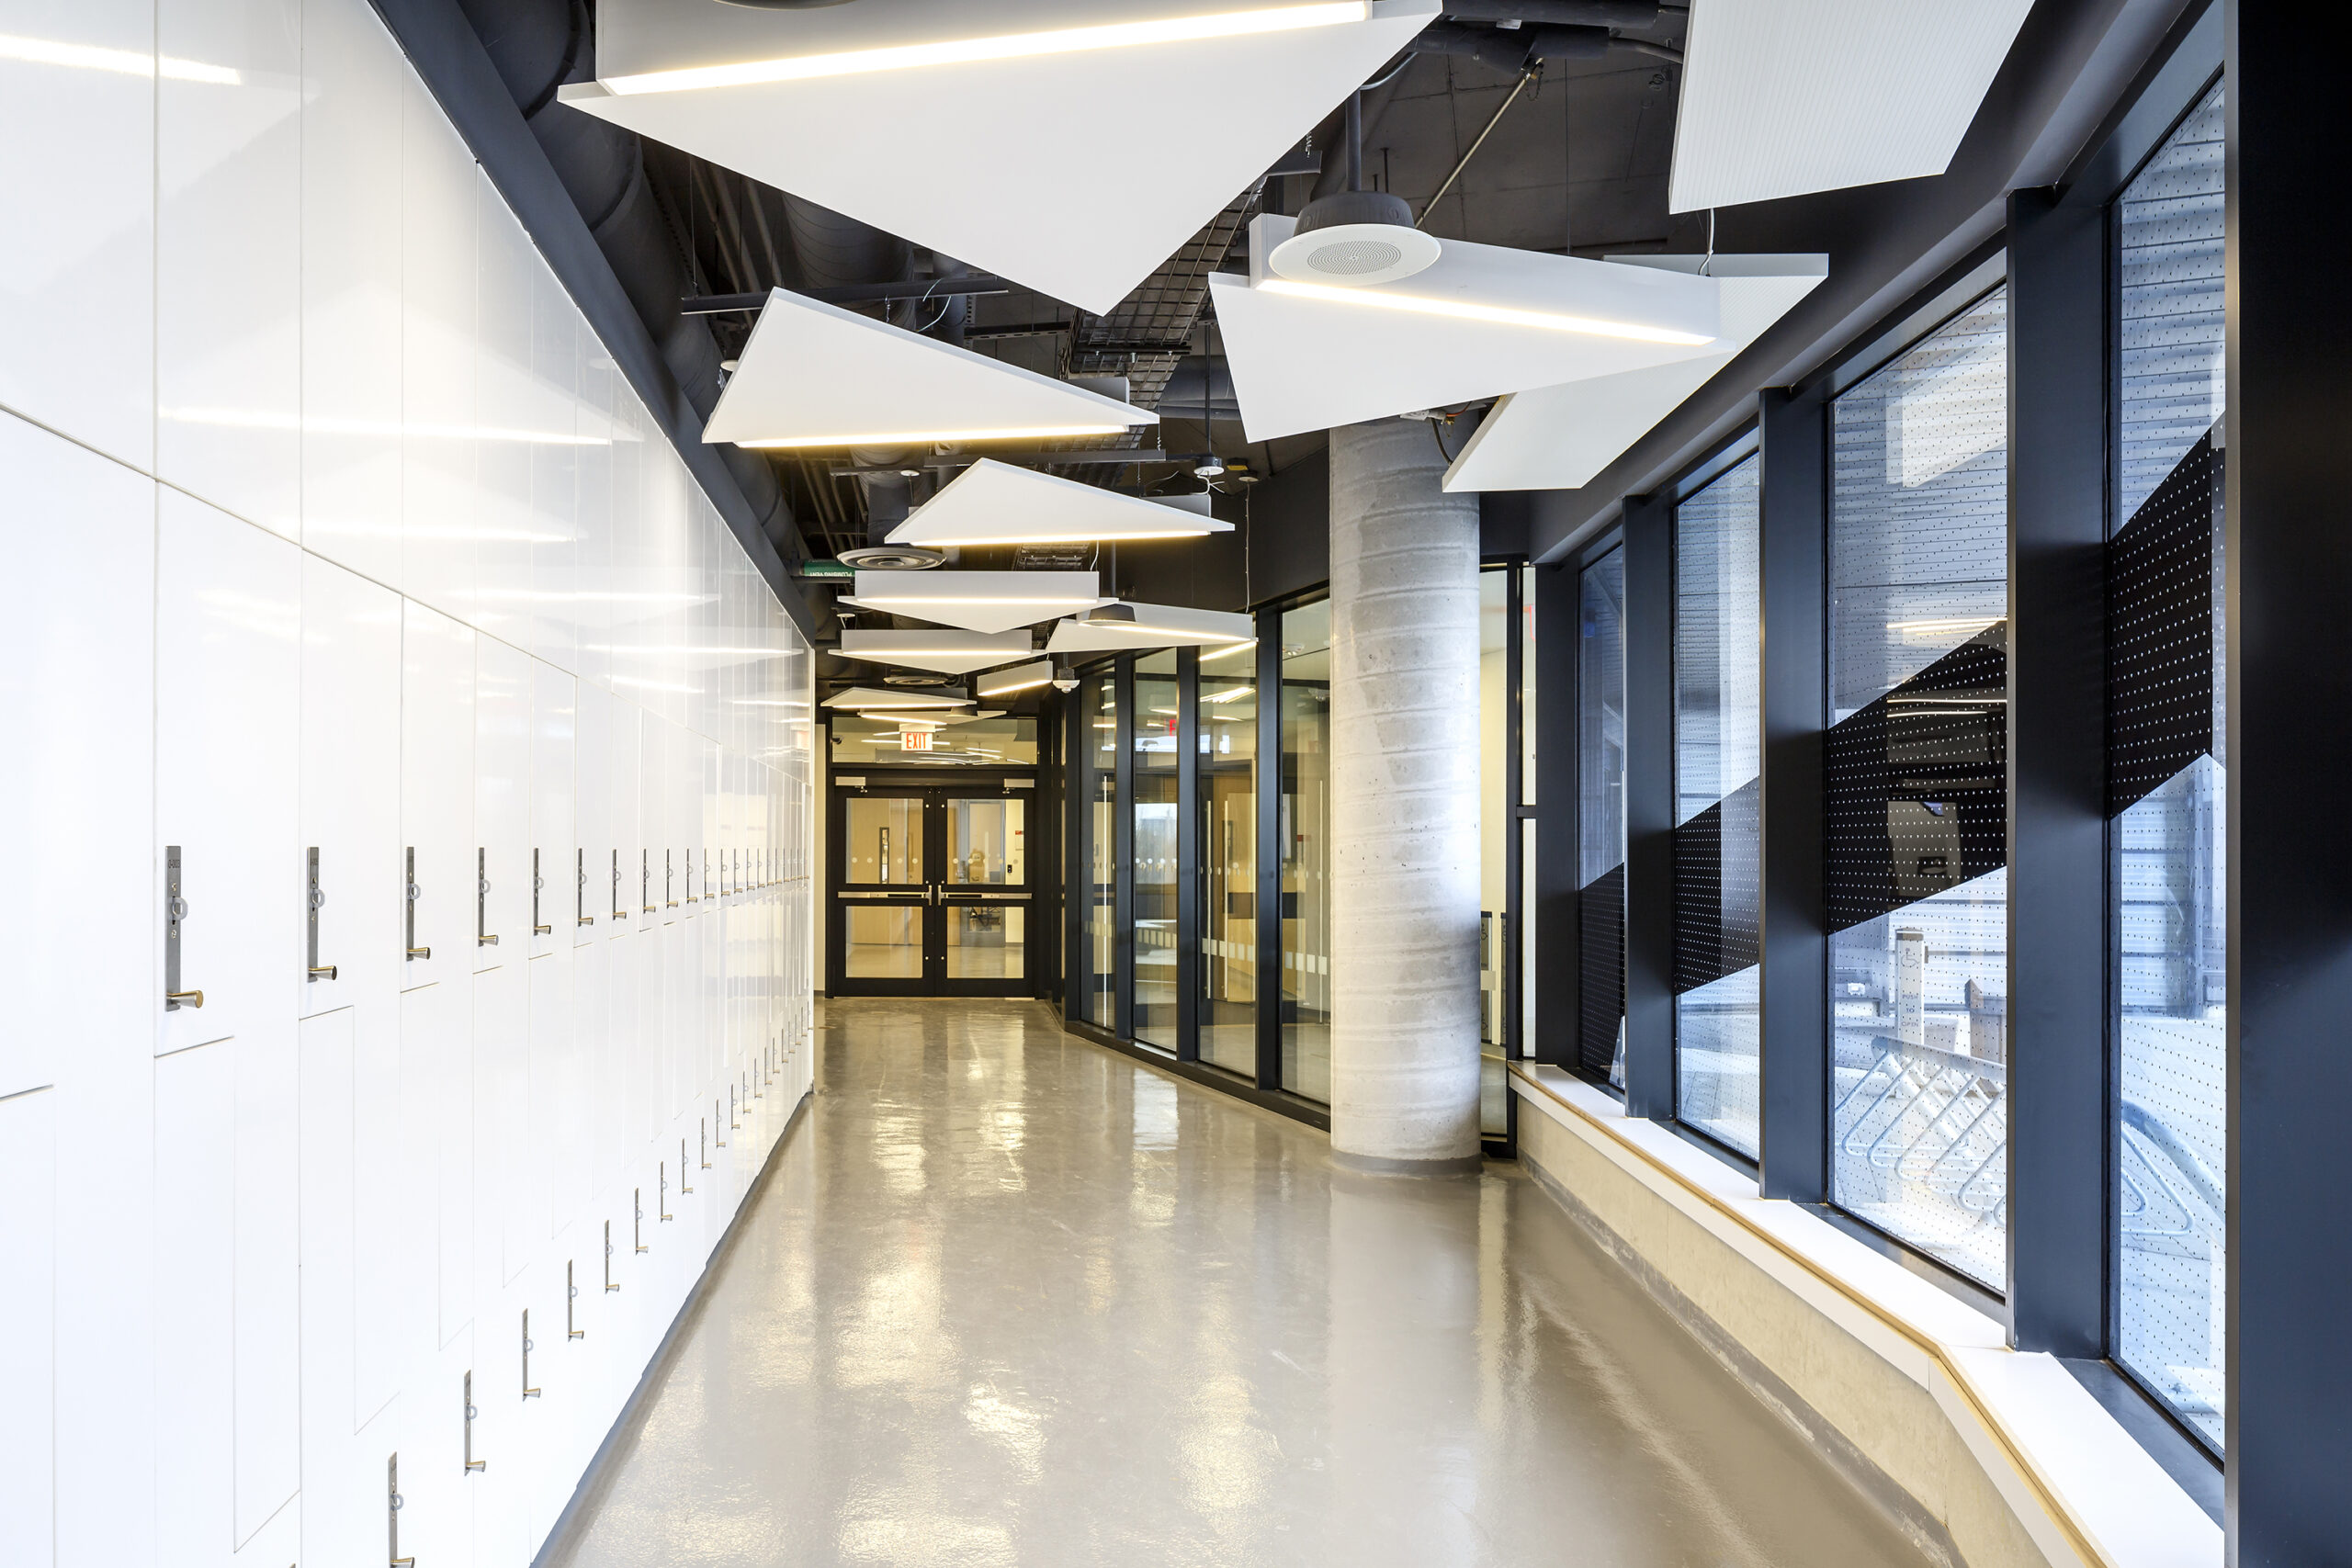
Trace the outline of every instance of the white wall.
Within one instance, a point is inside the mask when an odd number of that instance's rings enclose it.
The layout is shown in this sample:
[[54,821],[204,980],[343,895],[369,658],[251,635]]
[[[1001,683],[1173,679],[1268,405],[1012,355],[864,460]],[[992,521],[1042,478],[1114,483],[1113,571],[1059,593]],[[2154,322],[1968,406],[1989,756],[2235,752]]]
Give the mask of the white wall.
[[[0,855],[16,890],[0,907],[8,1001],[0,1046],[0,1553],[9,1565],[379,1564],[388,1555],[387,1465],[399,1457],[401,1553],[432,1568],[519,1568],[534,1554],[808,1083],[809,652],[363,0],[0,0]],[[182,981],[203,1007],[164,1008],[164,846],[184,853]],[[320,852],[317,963],[335,976],[309,976],[307,852]],[[468,1373],[481,1471],[464,1469]],[[413,848],[418,890],[412,958],[405,866]]]

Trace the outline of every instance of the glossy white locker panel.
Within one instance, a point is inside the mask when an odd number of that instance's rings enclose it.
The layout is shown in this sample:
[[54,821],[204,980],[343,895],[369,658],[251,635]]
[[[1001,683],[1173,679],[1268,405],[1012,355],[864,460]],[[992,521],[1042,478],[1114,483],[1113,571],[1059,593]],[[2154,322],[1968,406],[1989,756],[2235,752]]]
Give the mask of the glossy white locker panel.
[[575,684],[575,849],[571,870],[575,887],[570,921],[574,945],[588,945],[601,941],[612,929],[609,876],[613,789],[611,773],[613,700],[607,692],[583,678]]
[[413,903],[413,942],[403,908],[404,986],[421,985],[472,971],[475,952],[476,845],[474,825],[475,634],[470,628],[416,603],[404,603],[401,781],[402,869],[406,875],[413,850],[413,876],[402,895]]
[[530,258],[532,421],[551,436],[529,447],[531,503],[537,523],[529,554],[528,603],[533,618],[526,643],[537,656],[567,670],[576,670],[580,639],[577,622],[582,580],[580,566],[585,542],[580,516],[582,464],[594,441],[606,439],[582,401],[582,355],[591,336],[569,296],[535,250]]
[[643,711],[631,700],[617,696],[611,705],[611,746],[607,772],[612,785],[611,852],[614,940],[642,929],[640,864],[645,850],[641,818],[643,729]]
[[634,461],[622,457],[633,431],[616,416],[616,400],[628,396],[607,351],[582,322],[581,326],[582,398],[576,426],[584,439],[576,455],[577,500],[574,513],[578,536],[570,557],[571,581],[566,585],[540,582],[542,592],[570,592],[569,614],[575,655],[568,665],[584,682],[603,683],[608,679],[610,630],[614,604],[631,585],[622,582],[613,557],[615,528],[634,501],[620,492],[634,478]]
[[[0,625],[0,734],[41,766],[0,766],[0,862],[21,890],[148,886],[154,861],[146,825],[152,819],[154,487],[151,481],[50,433],[0,414],[0,473],[6,474],[6,503],[0,507],[0,545],[15,579],[40,591],[16,592]],[[0,1096],[54,1083],[63,1065],[52,1055],[69,1040],[85,1055],[92,1033],[110,1031],[118,1043],[146,1035],[160,1010],[158,904],[142,901],[135,923],[110,922],[106,941],[61,897],[22,897],[0,900],[0,943],[15,978],[10,1027],[0,1031]],[[17,67],[0,61],[0,82]]]
[[536,1219],[544,1220],[528,1094],[527,964],[513,963],[474,976],[472,1020],[477,1338],[479,1342],[501,1292],[532,1261]]
[[[397,1456],[399,1492],[403,1503],[398,1514],[400,1555],[414,1558],[419,1568],[470,1568],[474,1562],[474,1512],[482,1480],[504,1460],[483,1443],[469,1447],[465,1393],[467,1373],[474,1369],[475,1337],[469,1328],[458,1333],[414,1368],[391,1421],[379,1422],[379,1465]],[[483,1380],[476,1373],[475,1406],[480,1408]],[[469,1457],[483,1463],[481,1472],[468,1469]],[[373,1568],[380,1551],[364,1560],[366,1568]],[[484,1568],[511,1568],[505,1564],[487,1564]]]
[[0,1097],[0,1257],[7,1259],[8,1288],[0,1292],[0,1541],[8,1543],[13,1561],[47,1565],[53,1561],[55,1546],[55,1206],[54,1090],[44,1089]]
[[[356,1263],[357,1051],[355,1009],[345,1009],[305,1019],[300,1031],[300,1236],[301,1558],[321,1562],[366,1561],[380,1538],[382,1499],[379,1474],[371,1474],[362,1446],[355,1440],[355,1314],[359,1288]],[[390,1009],[389,996],[375,1010]]]
[[533,955],[570,949],[582,928],[578,926],[581,857],[575,853],[579,683],[560,668],[531,660],[529,841],[534,859],[530,894],[537,919],[530,921],[528,950]]
[[514,647],[486,635],[476,637],[475,753],[475,839],[479,929],[473,940],[473,965],[477,970],[526,960],[531,949],[529,804],[532,712],[532,660]]
[[310,932],[304,931],[304,958],[289,982],[300,1013],[306,1016],[354,1004],[388,1008],[404,972],[404,869],[401,834],[401,728],[402,608],[399,595],[311,554],[303,557],[300,705],[300,845],[306,881],[316,852],[317,964],[309,964]]
[[301,0],[157,0],[158,54],[208,62],[215,73],[159,73],[156,84],[157,209],[155,339],[157,476],[247,520],[295,539],[300,532],[302,67]]
[[433,1109],[422,1059],[403,1072],[403,1055],[413,1035],[408,1016],[413,1007],[429,1014],[435,1004],[431,987],[423,987],[355,1013],[348,1143],[351,1171],[348,1211],[353,1235],[348,1325],[349,1404],[336,1416],[339,1430],[363,1427],[395,1398],[405,1364],[431,1345],[435,1313]]
[[585,1054],[578,1031],[574,953],[569,947],[533,960],[528,966],[528,1114],[535,1154],[533,1235],[539,1242],[561,1233],[585,1198],[590,1119],[584,1099],[586,1085]]
[[180,923],[181,987],[203,993],[203,1004],[159,1013],[158,1052],[254,1031],[267,1019],[285,1034],[288,976],[301,958],[303,881],[296,836],[300,592],[300,552],[284,541],[169,489],[159,491],[156,615],[156,909],[163,905],[164,846],[180,846],[186,917]]
[[478,170],[463,143],[413,73],[401,84],[402,479],[402,592],[448,615],[465,619],[472,613],[476,536],[480,524],[475,468],[479,432],[474,405],[477,263]]
[[227,1563],[236,1545],[236,1230],[239,1041],[222,1041],[163,1056],[154,1063],[155,1235],[154,1239],[155,1351],[158,1372],[155,1419],[155,1530],[176,1563]]
[[[0,249],[0,405],[141,469],[152,469],[153,452],[155,82],[142,68],[155,48],[153,0],[17,0],[6,9],[6,32],[62,46],[57,51],[12,51],[0,61],[0,146],[42,152],[0,159],[0,209],[9,213],[8,243]],[[121,62],[131,69],[110,69],[95,62]]]
[[398,587],[401,580],[402,238],[401,113],[406,62],[370,6],[348,0],[302,0],[304,86],[301,232],[303,543],[308,547],[379,582]]
[[418,1073],[430,1125],[431,1180],[417,1196],[429,1200],[436,1294],[432,1346],[447,1348],[470,1324],[474,1314],[478,1270],[476,1210],[480,1174],[475,1168],[476,1107],[472,1005],[475,976],[463,971],[456,976],[404,996],[402,1012],[402,1066]]
[[473,170],[477,248],[477,333],[473,341],[475,417],[481,430],[476,459],[477,521],[473,625],[507,642],[527,648],[532,619],[530,563],[535,547],[553,536],[531,508],[532,455],[537,446],[570,435],[569,422],[558,432],[530,389],[531,315],[530,277],[537,258],[485,172]]

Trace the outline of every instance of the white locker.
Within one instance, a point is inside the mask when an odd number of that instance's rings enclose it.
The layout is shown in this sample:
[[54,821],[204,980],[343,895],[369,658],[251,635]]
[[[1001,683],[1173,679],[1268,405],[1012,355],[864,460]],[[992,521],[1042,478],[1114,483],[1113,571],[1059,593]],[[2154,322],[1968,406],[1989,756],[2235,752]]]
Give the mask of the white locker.
[[[473,1371],[474,1336],[469,1325],[412,1367],[396,1409],[370,1427],[377,1473],[390,1483],[392,1463],[397,1464],[399,1554],[415,1559],[419,1568],[473,1568],[476,1501],[484,1479],[506,1461],[467,1419],[468,1374]],[[480,1409],[481,1378],[475,1376],[474,1408]],[[378,1558],[372,1551],[362,1562],[371,1568]],[[506,1564],[486,1564],[484,1568],[511,1568]]]
[[574,773],[575,848],[571,874],[576,884],[571,907],[571,927],[575,946],[600,942],[612,929],[607,858],[612,840],[611,731],[615,704],[607,691],[584,679],[576,682]]
[[534,955],[568,949],[574,941],[579,892],[575,819],[578,682],[566,671],[534,659],[530,662],[530,782],[528,838],[530,855],[528,952]]
[[[299,843],[300,554],[291,545],[171,490],[163,491],[158,513],[157,660],[158,840],[179,851],[181,990],[204,1000],[164,1014],[159,1053],[234,1038],[233,1119],[216,1131],[233,1139],[232,1238],[233,1301],[230,1338],[211,1350],[233,1368],[233,1519],[240,1544],[281,1509],[299,1485],[299,1061],[292,1010],[286,1005],[301,962],[305,886]],[[179,1179],[169,1165],[158,1165],[159,1193]]]
[[300,717],[300,841],[317,931],[315,964],[306,928],[303,957],[291,980],[300,1013],[306,1016],[352,1005],[388,1009],[401,978],[404,907],[400,804],[402,604],[396,593],[312,556],[303,558]]
[[475,633],[461,624],[412,601],[404,604],[402,659],[401,791],[404,986],[418,986],[471,972],[475,951],[476,844],[474,828]]
[[394,589],[401,582],[402,204],[390,197],[401,183],[401,87],[407,62],[370,7],[345,0],[305,0],[301,25],[304,81],[301,228],[302,386],[301,473],[304,547]]
[[232,1040],[193,1047],[159,1058],[154,1066],[156,1358],[156,1531],[176,1562],[196,1568],[229,1562],[236,1546],[236,1319],[237,1055],[243,1042]]
[[535,655],[560,668],[576,671],[579,641],[577,624],[582,581],[579,564],[586,542],[580,523],[580,466],[589,448],[580,443],[596,439],[595,420],[582,405],[582,356],[590,333],[568,295],[536,251],[530,251],[532,428],[565,438],[535,442],[529,448],[531,502],[535,523],[530,555],[532,626],[526,642]]
[[55,1198],[54,1089],[43,1089],[0,1097],[0,1255],[7,1260],[8,1287],[0,1292],[0,1539],[28,1565],[53,1562],[55,1547]]
[[479,430],[474,403],[474,340],[478,324],[476,232],[478,170],[464,144],[418,78],[404,72],[401,86],[402,352],[401,589],[406,595],[451,616],[465,616],[472,608],[479,512],[475,468]]
[[142,902],[132,925],[110,921],[104,942],[62,894],[67,888],[142,888],[153,879],[153,851],[142,827],[153,816],[152,684],[153,678],[154,484],[41,429],[0,413],[0,471],[7,475],[7,504],[0,509],[0,546],[9,561],[12,584],[0,622],[0,728],[18,753],[41,765],[0,767],[0,862],[25,896],[0,900],[0,944],[15,978],[10,1028],[0,1032],[0,1097],[54,1083],[68,1066],[51,1055],[64,1041],[85,1061],[94,1034],[122,1043],[147,1033],[161,999],[155,982],[160,905]]
[[474,1198],[477,1257],[475,1296],[479,1343],[484,1336],[480,1322],[492,1311],[501,1292],[531,1261],[534,1215],[545,1211],[532,1201],[536,1170],[527,1094],[527,1017],[526,964],[517,963],[485,971],[474,976],[472,1004]]
[[462,972],[453,978],[404,994],[402,1010],[402,1063],[404,1074],[413,1065],[421,1077],[432,1153],[429,1182],[417,1196],[430,1215],[436,1293],[433,1346],[444,1348],[455,1341],[473,1320],[477,1268],[475,1253],[476,1171],[474,1156],[475,1115],[472,1010],[473,976]]
[[478,970],[526,960],[532,948],[529,803],[532,715],[532,674],[529,656],[493,637],[477,635],[474,773],[477,918],[473,966]]
[[[359,1294],[356,1263],[356,1009],[347,1008],[305,1019],[300,1032],[300,1220],[302,1558],[316,1562],[360,1562],[372,1557],[381,1509],[379,1483],[355,1430],[355,1314]],[[375,1010],[388,1014],[394,999],[387,995]]]
[[559,433],[546,428],[528,385],[531,340],[530,276],[538,260],[484,170],[470,170],[476,213],[478,332],[472,342],[475,418],[481,430],[476,451],[475,591],[469,620],[488,636],[522,647],[528,643],[531,555],[536,542],[549,536],[531,510],[531,454],[534,445]]

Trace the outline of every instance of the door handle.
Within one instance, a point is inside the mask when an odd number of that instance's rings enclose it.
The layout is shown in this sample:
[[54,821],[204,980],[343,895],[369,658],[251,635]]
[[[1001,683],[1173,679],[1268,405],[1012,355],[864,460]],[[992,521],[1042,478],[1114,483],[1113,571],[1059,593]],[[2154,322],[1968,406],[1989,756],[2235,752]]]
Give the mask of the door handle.
[[404,1505],[398,1483],[398,1457],[396,1451],[388,1459],[388,1548],[389,1568],[414,1568],[415,1557],[400,1555],[398,1523],[398,1516]]
[[486,1471],[486,1461],[474,1459],[472,1450],[472,1425],[480,1414],[471,1398],[472,1375],[469,1369],[463,1376],[463,1413],[464,1470],[469,1472]]

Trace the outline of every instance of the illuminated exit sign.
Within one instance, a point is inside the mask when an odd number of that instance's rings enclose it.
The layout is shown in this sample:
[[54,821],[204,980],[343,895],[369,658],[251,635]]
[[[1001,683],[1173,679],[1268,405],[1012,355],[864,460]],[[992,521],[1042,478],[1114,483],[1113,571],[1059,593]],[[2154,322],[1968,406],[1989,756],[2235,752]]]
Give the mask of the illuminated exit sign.
[[902,730],[900,736],[902,751],[927,751],[933,749],[933,732],[927,730]]

